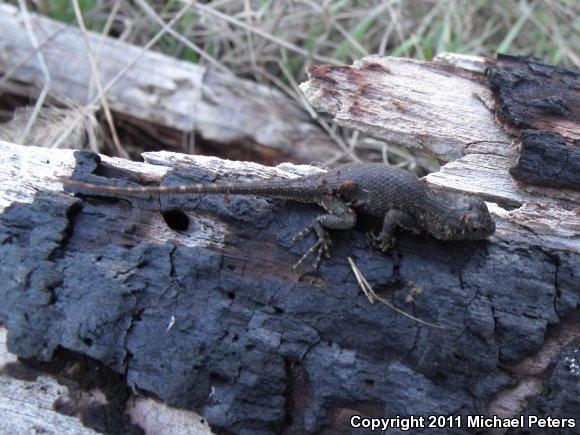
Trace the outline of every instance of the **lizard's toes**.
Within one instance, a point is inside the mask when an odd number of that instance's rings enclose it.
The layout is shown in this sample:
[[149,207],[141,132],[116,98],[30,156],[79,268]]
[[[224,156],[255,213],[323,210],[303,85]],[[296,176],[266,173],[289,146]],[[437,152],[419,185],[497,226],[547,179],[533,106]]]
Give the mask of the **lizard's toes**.
[[304,237],[313,229],[312,225],[309,225],[301,230],[294,236],[292,240],[295,242],[300,239]]
[[393,235],[386,235],[381,232],[369,231],[367,234],[367,239],[370,246],[374,249],[380,250],[384,252],[390,249],[395,245],[396,241],[396,237]]
[[370,231],[368,232],[367,233],[367,241],[370,247],[374,248],[375,249],[381,249],[381,248],[383,244],[383,239],[381,238],[379,233],[374,231]]
[[329,248],[330,242],[328,239],[324,240],[325,239],[318,241],[319,247],[318,245],[318,250],[315,262],[313,263],[313,267],[317,270],[319,266],[323,255],[327,258],[329,258]]
[[309,248],[302,256],[299,260],[293,267],[295,269],[301,264],[305,261],[308,256],[316,251],[320,251],[321,247],[321,241],[319,240]]
[[389,250],[394,247],[396,240],[394,237],[392,237],[388,240],[384,241],[380,244],[379,249],[383,252],[387,252],[385,251]]

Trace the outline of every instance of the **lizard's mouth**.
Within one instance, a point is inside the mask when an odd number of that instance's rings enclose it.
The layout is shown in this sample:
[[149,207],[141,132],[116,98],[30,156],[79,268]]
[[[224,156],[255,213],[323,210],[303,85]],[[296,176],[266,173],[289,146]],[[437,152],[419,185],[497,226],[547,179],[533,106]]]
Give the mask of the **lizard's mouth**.
[[492,235],[495,231],[496,227],[494,221],[490,218],[488,222],[487,221],[478,226],[471,226],[465,231],[463,239],[469,239],[473,240],[482,239],[486,238]]
[[464,215],[461,220],[461,224],[453,231],[451,240],[477,240],[484,239],[490,236],[494,233],[496,228],[495,223],[486,209],[484,213],[477,213],[469,212]]
[[463,226],[463,230],[461,235],[463,239],[482,239],[492,235],[496,230],[495,224],[486,206],[484,210],[479,210],[475,212],[471,210],[464,214],[461,219]]
[[441,240],[479,240],[484,239],[490,236],[494,233],[496,228],[495,223],[486,209],[484,213],[480,213],[469,211],[465,213],[458,219],[441,223],[434,228],[432,232],[435,237]]

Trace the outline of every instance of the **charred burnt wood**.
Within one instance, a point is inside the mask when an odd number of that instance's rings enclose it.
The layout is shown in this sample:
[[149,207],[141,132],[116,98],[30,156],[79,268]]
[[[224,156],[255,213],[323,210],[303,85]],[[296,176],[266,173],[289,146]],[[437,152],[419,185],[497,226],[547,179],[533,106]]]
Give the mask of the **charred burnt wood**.
[[510,169],[510,174],[521,181],[532,184],[557,188],[563,187],[580,190],[580,148],[571,144],[567,144],[560,135],[546,131],[530,130],[523,130],[522,135],[522,144],[519,158],[517,164]]
[[[2,143],[0,154],[0,300],[0,320],[7,326],[9,350],[20,357],[51,361],[59,348],[92,358],[125,378],[128,387],[180,408],[198,411],[215,430],[227,432],[287,432],[344,431],[352,414],[372,416],[507,414],[524,413],[523,403],[535,396],[533,412],[563,416],[580,407],[578,382],[560,383],[553,377],[567,368],[563,359],[577,348],[580,260],[578,237],[565,223],[568,211],[549,204],[529,205],[511,211],[492,206],[498,230],[491,240],[475,242],[442,242],[425,235],[401,234],[395,249],[385,253],[367,249],[364,221],[352,232],[336,233],[330,257],[316,274],[307,269],[294,271],[292,265],[309,242],[292,246],[292,235],[320,213],[316,207],[250,197],[192,197],[114,198],[65,194],[54,176],[71,176],[97,182],[147,184],[290,177],[309,169],[295,166],[271,167],[168,153],[146,153],[144,164],[62,150],[24,147]],[[375,291],[404,311],[447,329],[435,328],[410,319],[379,303],[371,304],[361,291],[346,258],[353,258]],[[543,397],[540,390],[545,378],[558,389]],[[535,379],[537,390],[518,388],[522,380]]]

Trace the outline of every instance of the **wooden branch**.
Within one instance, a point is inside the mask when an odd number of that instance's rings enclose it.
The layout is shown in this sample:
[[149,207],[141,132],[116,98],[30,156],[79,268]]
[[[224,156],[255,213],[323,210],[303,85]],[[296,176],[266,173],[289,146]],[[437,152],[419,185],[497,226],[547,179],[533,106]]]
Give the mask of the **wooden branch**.
[[[572,176],[564,176],[565,180],[551,182],[568,188],[557,188],[530,186],[516,181],[510,173],[520,157],[520,138],[514,129],[499,122],[496,117],[499,107],[484,73],[495,65],[507,65],[507,60],[497,61],[470,56],[466,57],[447,54],[434,62],[423,62],[410,59],[370,56],[355,62],[353,66],[314,66],[309,72],[310,80],[300,85],[310,103],[318,110],[329,113],[338,124],[355,128],[383,140],[416,148],[436,156],[444,165],[441,170],[427,175],[425,181],[450,189],[473,193],[499,205],[495,212],[503,215],[514,225],[526,228],[533,234],[541,234],[539,244],[545,244],[546,237],[559,242],[566,240],[565,244],[577,251],[579,243],[580,219],[577,209],[580,202],[580,187]],[[564,126],[579,125],[567,119],[560,122],[551,120],[554,130],[562,133]],[[539,219],[530,219],[530,211],[538,207],[543,210]],[[573,172],[577,164],[573,158],[562,175]],[[533,64],[535,70],[548,67]],[[552,143],[553,152],[557,155],[556,145]],[[574,157],[577,152],[570,150],[569,154]],[[570,139],[575,134],[572,127]],[[555,172],[559,166],[552,164]]]
[[[330,259],[324,262],[318,274],[290,267],[311,241],[292,246],[292,235],[320,213],[317,207],[241,196],[215,197],[106,198],[65,194],[54,175],[70,176],[101,183],[169,183],[296,176],[316,169],[291,165],[275,168],[165,152],[145,154],[145,164],[103,157],[99,163],[91,154],[0,143],[0,282],[0,320],[7,326],[9,350],[22,357],[51,360],[59,348],[89,357],[124,378],[130,387],[153,394],[170,405],[199,412],[215,429],[239,432],[247,429],[307,433],[325,428],[336,433],[346,429],[351,414],[394,417],[398,415],[485,414],[501,409],[506,416],[517,415],[526,399],[537,415],[563,415],[578,405],[577,383],[567,382],[541,395],[541,384],[567,377],[566,358],[573,357],[580,294],[578,234],[570,213],[566,224],[557,205],[531,204],[510,211],[492,206],[498,230],[488,241],[444,243],[425,235],[402,233],[394,250],[384,253],[366,248],[363,221],[353,232],[335,232]],[[403,310],[423,320],[447,327],[441,330],[414,321],[380,304],[370,304],[359,288],[346,257],[352,257],[374,290]],[[541,373],[520,364],[532,355],[546,367]],[[544,338],[553,334],[567,339],[545,345]],[[515,388],[533,375],[535,388]]]
[[[309,115],[292,100],[278,91],[248,80],[244,80],[154,52],[89,31],[88,36],[94,54],[98,57],[100,79],[105,87],[129,64],[139,59],[106,93],[112,110],[144,121],[190,133],[198,133],[205,139],[225,146],[245,146],[279,160],[291,160],[299,162],[325,161],[336,156],[340,151],[324,131],[312,123]],[[91,94],[91,68],[83,36],[78,28],[32,14],[33,26],[51,77],[50,96],[65,104],[72,102],[84,105],[94,99],[95,94]],[[7,74],[11,81],[5,84],[5,89],[28,96],[37,94],[36,88],[42,88],[44,81],[42,72],[25,29],[22,17],[15,7],[2,3],[0,10],[0,73]]]
[[434,155],[442,162],[451,161],[478,150],[493,151],[500,155],[508,155],[511,138],[494,119],[487,106],[492,100],[491,90],[482,83],[478,75],[470,71],[456,71],[443,64],[422,62],[411,59],[370,56],[357,61],[353,66],[312,66],[309,71],[309,80],[300,86],[313,108],[331,115],[338,124],[357,129],[386,142],[401,144]]

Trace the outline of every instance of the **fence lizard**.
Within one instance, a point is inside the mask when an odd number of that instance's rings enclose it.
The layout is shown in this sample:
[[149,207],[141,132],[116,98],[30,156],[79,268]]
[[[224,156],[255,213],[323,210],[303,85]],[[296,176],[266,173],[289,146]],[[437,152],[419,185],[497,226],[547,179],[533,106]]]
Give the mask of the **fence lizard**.
[[317,253],[314,267],[318,267],[323,254],[328,257],[330,241],[327,229],[345,230],[353,228],[357,219],[357,212],[383,219],[382,230],[370,234],[371,246],[386,251],[395,244],[395,232],[398,227],[416,232],[424,231],[441,240],[467,240],[484,239],[495,232],[495,224],[484,202],[477,197],[435,189],[415,177],[403,169],[379,163],[348,163],[322,174],[317,174],[292,180],[272,180],[266,182],[197,184],[183,185],[130,187],[99,185],[61,177],[62,183],[80,188],[81,192],[101,194],[134,196],[156,194],[235,194],[282,198],[304,203],[318,204],[326,211],[294,237],[294,242],[314,230],[318,240],[300,259],[294,267],[302,263],[310,254]]

